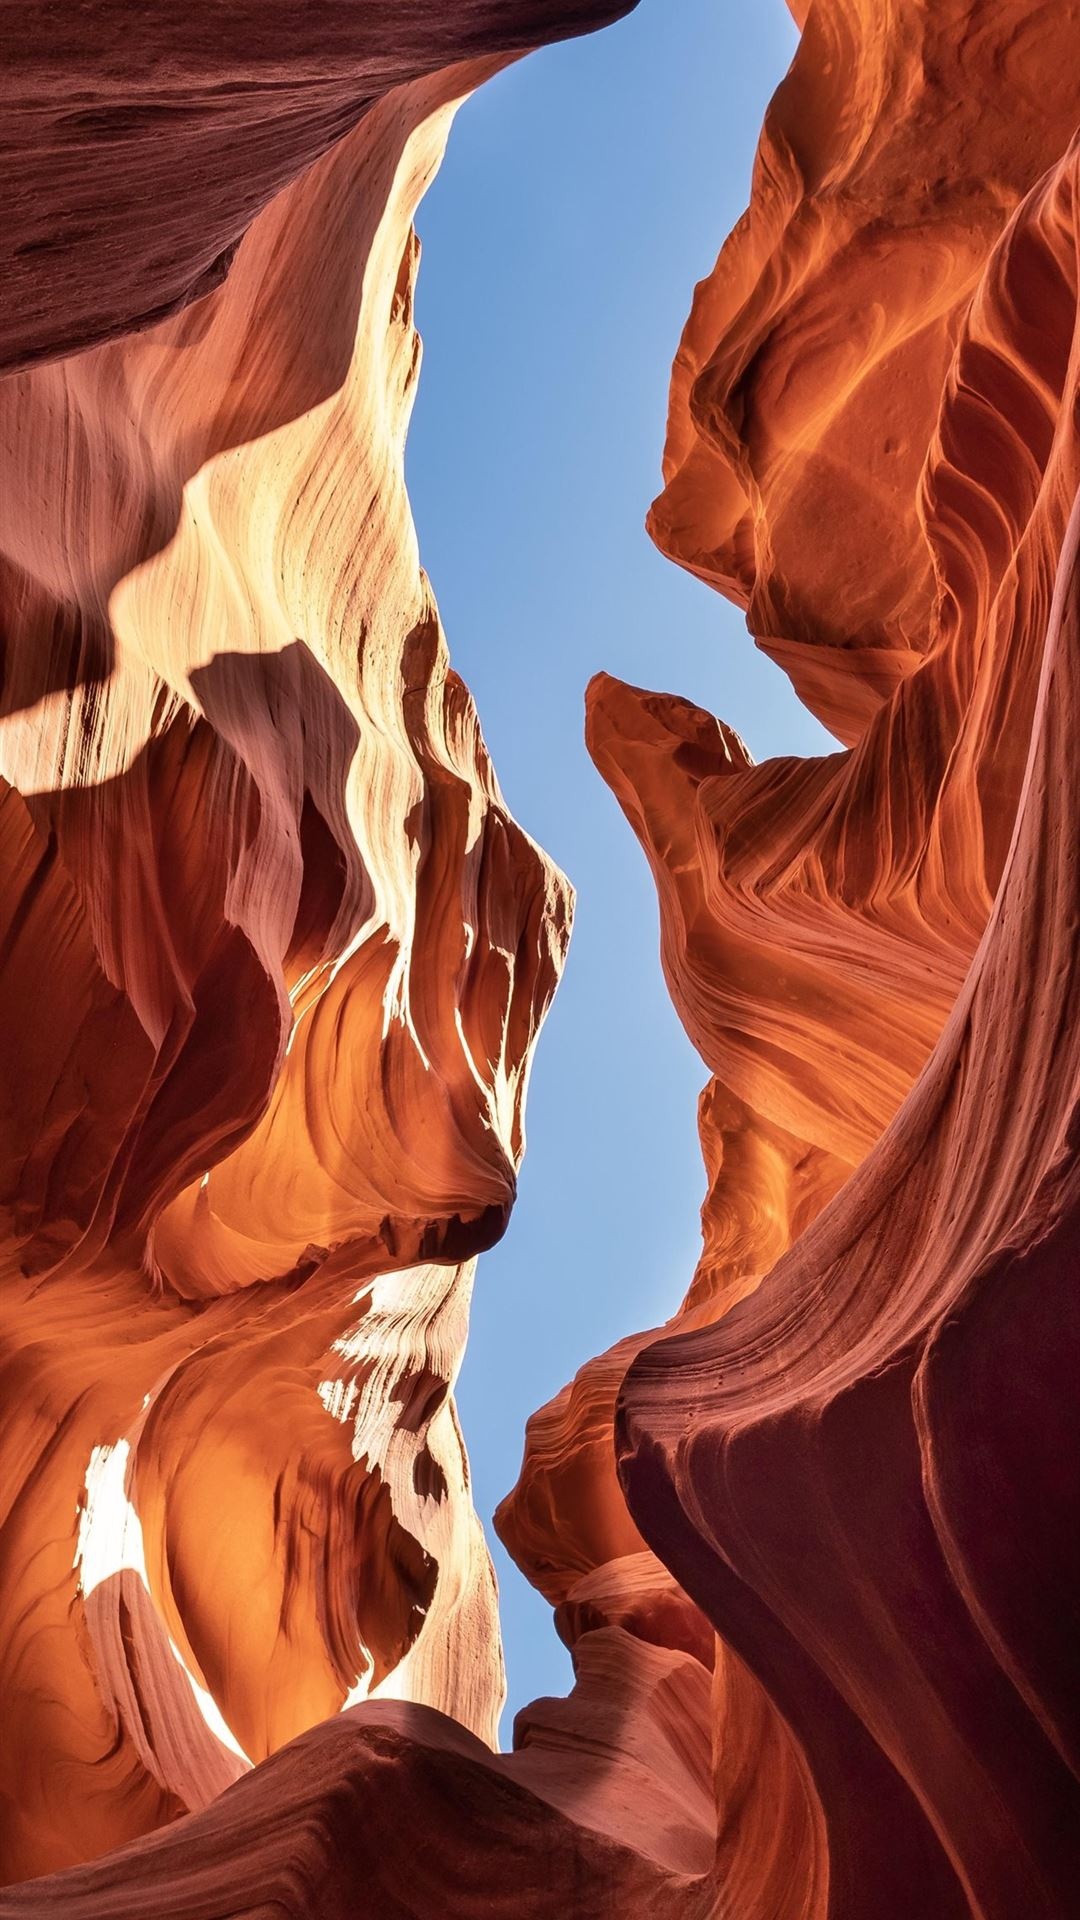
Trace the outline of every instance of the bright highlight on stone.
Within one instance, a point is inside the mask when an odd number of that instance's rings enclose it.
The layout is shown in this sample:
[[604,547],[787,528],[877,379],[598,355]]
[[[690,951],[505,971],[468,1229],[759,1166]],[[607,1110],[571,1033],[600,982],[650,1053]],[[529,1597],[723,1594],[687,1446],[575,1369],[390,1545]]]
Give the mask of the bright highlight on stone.
[[507,811],[418,559],[402,464],[418,366],[413,217],[461,101],[517,53],[625,13],[618,0],[144,8],[97,0],[2,22],[7,268],[0,282],[0,1030],[0,1197],[4,1242],[0,1484],[0,1920],[443,1920],[1070,1920],[1080,1884],[1077,1706],[1080,988],[1077,330],[1079,24],[1071,8],[1006,0],[814,0],[761,138],[750,209],[697,293],[673,374],[663,489],[648,522],[661,550],[745,607],[751,632],[842,744],[827,758],[754,764],[731,729],[680,698],[592,679],[586,737],[656,876],[669,991],[710,1076],[699,1110],[707,1183],[701,1261],[667,1327],[629,1334],[535,1416],[497,1527],[574,1653],[575,1690],[519,1715],[513,1753],[494,1751],[503,1680],[495,1587],[453,1401],[476,1259],[506,1228],[522,1153],[529,1060],[567,954],[571,888]]

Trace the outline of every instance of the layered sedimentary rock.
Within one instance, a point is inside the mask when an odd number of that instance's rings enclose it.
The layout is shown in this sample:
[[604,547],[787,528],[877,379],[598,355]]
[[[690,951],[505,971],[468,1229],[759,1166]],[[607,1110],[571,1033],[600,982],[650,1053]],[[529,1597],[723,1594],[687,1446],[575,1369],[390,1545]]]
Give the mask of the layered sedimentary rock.
[[84,0],[54,7],[40,35],[9,9],[0,21],[0,67],[4,74],[4,119],[0,134],[0,163],[5,181],[4,270],[0,296],[0,370],[63,354],[151,324],[211,290],[226,277],[246,228],[271,199],[340,140],[389,92],[470,59],[512,56],[530,47],[604,24],[628,11],[634,0],[428,0],[325,1],[299,11],[276,0],[236,0],[227,7],[143,8],[136,36],[125,0]]
[[[503,1695],[494,1588],[450,1393],[465,1337],[473,1257],[502,1230],[513,1199],[529,1053],[562,962],[571,912],[567,885],[505,811],[468,694],[452,672],[407,509],[401,457],[416,373],[413,208],[438,160],[454,106],[498,57],[397,85],[363,115],[354,55],[340,55],[357,125],[259,215],[221,288],[158,326],[10,376],[0,386],[3,452],[3,972],[4,1466],[0,1569],[2,1870],[7,1881],[71,1865],[195,1810],[293,1736],[373,1690],[430,1703],[490,1742]],[[15,120],[67,73],[66,149],[36,120],[23,175],[36,220],[55,218],[73,319],[106,333],[78,261],[106,276],[124,321],[200,288],[153,278],[166,251],[184,277],[223,204],[169,196],[208,114],[170,67],[157,74],[153,115],[123,90],[100,22],[81,15],[87,54],[78,84],[121,100],[88,125],[73,111],[62,34],[27,80]],[[273,116],[319,94],[307,69],[269,69],[234,87],[224,64],[212,91],[279,167],[297,162]],[[156,172],[120,276],[108,277],[108,236],[67,231],[72,164],[125,233],[151,121]],[[572,17],[522,9],[494,46]],[[238,146],[224,196],[267,197],[259,169],[242,178]],[[418,68],[436,64],[445,35],[415,18]],[[209,60],[195,15],[158,26]],[[12,319],[32,323],[37,310],[8,283]],[[380,86],[401,71],[375,36]],[[465,8],[462,45],[485,26]],[[40,298],[57,317],[47,260]]]
[[[806,1764],[811,1787],[801,1875],[781,1884],[766,1846],[731,1910],[740,1913],[1069,1915],[1078,1885],[1075,1670],[1069,1653],[1077,1505],[1076,1143],[1075,760],[1070,738],[1077,662],[1077,179],[1074,18],[1046,9],[817,6],[765,129],[751,210],[699,292],[675,370],[664,491],[650,518],[661,547],[746,606],[751,630],[850,750],[812,762],[752,766],[737,737],[688,703],[598,680],[589,691],[589,744],[647,851],[660,891],[664,969],[687,1030],[715,1075],[701,1107],[709,1192],[702,1262],[669,1340],[627,1340],[534,1421],[521,1482],[503,1518],[521,1563],[550,1583],[549,1482],[571,1524],[563,1562],[577,1570],[630,1537],[603,1449],[616,1401],[620,1478],[634,1526],[760,1682]],[[764,1836],[776,1787],[763,1760],[743,1800]]]
[[[4,1503],[0,1537],[0,1657],[5,1695],[2,1855],[6,1910],[168,1913],[466,1911],[474,1899],[665,1910],[675,1887],[699,1907],[713,1850],[707,1701],[714,1638],[703,1622],[688,1647],[650,1633],[654,1613],[697,1614],[651,1562],[584,1593],[566,1629],[580,1646],[574,1703],[538,1703],[512,1761],[491,1751],[503,1689],[495,1594],[450,1391],[465,1336],[473,1257],[503,1229],[513,1199],[529,1054],[563,961],[571,911],[567,884],[506,814],[467,693],[453,674],[407,510],[401,459],[419,358],[410,305],[418,252],[409,223],[459,100],[523,40],[598,21],[616,9],[481,12],[415,22],[417,79],[367,21],[381,99],[351,47],[343,65],[348,112],[306,69],[221,82],[192,103],[191,61],[208,59],[194,14],[178,81],[165,63],[154,107],[56,115],[57,66],[26,88],[32,220],[67,213],[74,167],[112,232],[141,217],[105,312],[92,296],[110,236],[60,222],[44,252],[40,312],[70,330],[34,336],[38,306],[8,281],[24,367],[0,384],[3,438],[4,1224]],[[268,190],[258,168],[237,167],[194,219],[174,180],[219,106],[232,126],[246,103],[277,182],[300,165],[287,140],[297,101],[334,108],[333,145],[308,112],[303,157],[329,149],[257,215],[216,290],[191,258],[228,202],[248,215]],[[120,84],[107,35],[98,82],[115,107]],[[477,40],[491,57],[423,75]],[[64,253],[63,312],[51,251]]]
[[513,1754],[491,1750],[502,1680],[493,1589],[450,1392],[465,1332],[473,1258],[506,1224],[520,1152],[527,1059],[566,950],[569,889],[506,813],[418,561],[400,470],[416,364],[411,216],[458,100],[514,49],[615,13],[615,7],[317,9],[310,32],[270,12],[204,44],[199,14],[153,27],[138,81],[123,74],[112,10],[84,11],[102,55],[72,98],[68,41],[14,67],[29,156],[15,200],[16,264],[3,384],[5,666],[2,719],[5,1304],[0,1607],[5,1877],[0,1913],[96,1916],[563,1914],[683,1920],[1004,1920],[1071,1915],[1080,1878],[1075,1668],[1077,1083],[1077,271],[1076,20],[1068,7],[812,0],[795,63],[767,118],[749,212],[699,291],[674,372],[663,492],[649,523],[662,549],[745,606],[751,631],[844,744],[834,755],[755,766],[735,733],[687,702],[597,678],[588,695],[588,742],[653,866],[671,996],[711,1076],[699,1113],[708,1184],[700,1264],[667,1330],[630,1334],[536,1416],[499,1528],[574,1651],[575,1691],[519,1714]]
[[865,0],[815,0],[791,70],[771,104],[757,156],[750,209],[698,291],[675,364],[664,466],[665,488],[649,519],[662,549],[746,607],[756,641],[789,672],[800,696],[846,744],[856,742],[877,707],[935,644],[937,577],[921,511],[920,479],[964,315],[1003,227],[1025,193],[1060,158],[1076,126],[1075,21],[1047,0],[948,0],[936,6],[899,0],[882,9]]

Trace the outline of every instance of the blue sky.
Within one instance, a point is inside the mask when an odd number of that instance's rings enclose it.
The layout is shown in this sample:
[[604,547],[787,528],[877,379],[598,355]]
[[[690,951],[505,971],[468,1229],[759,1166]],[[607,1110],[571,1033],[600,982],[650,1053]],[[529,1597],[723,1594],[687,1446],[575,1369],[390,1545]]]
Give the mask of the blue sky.
[[[738,611],[655,553],[642,525],[658,485],[669,370],[692,294],[747,202],[753,156],[765,104],[791,59],[796,35],[783,0],[738,11],[708,0],[644,0],[626,21],[600,34],[532,55],[485,87],[458,115],[443,168],[418,213],[423,256],[416,304],[425,356],[408,449],[408,478],[423,560],[435,587],[455,666],[471,686],[509,807],[570,875],[579,897],[567,974],[541,1039],[528,1103],[528,1148],[516,1211],[503,1243],[481,1260],[459,1403],[484,1525],[518,1473],[526,1418],[598,1350],[673,1311],[695,1266],[703,1179],[695,1126],[696,1096],[707,1075],[673,1014],[659,968],[656,898],[643,856],[583,747],[583,688],[596,669],[696,700],[736,726],[756,757],[833,749],[775,667],[754,649]],[[501,1587],[511,1713],[538,1694],[566,1692],[573,1677],[550,1614],[492,1540]]]

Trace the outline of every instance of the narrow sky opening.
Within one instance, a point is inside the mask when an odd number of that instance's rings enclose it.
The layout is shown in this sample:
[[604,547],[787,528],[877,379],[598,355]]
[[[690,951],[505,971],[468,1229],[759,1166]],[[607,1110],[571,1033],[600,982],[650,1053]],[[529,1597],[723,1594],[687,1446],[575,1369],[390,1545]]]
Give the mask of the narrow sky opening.
[[[746,205],[755,146],[767,100],[789,64],[797,37],[783,0],[763,0],[740,19],[711,0],[645,0],[625,22],[596,36],[534,54],[496,79],[459,113],[444,166],[419,212],[423,259],[416,302],[425,358],[408,448],[408,478],[424,563],[435,586],[455,665],[471,687],[509,806],[575,882],[579,907],[567,974],[539,1046],[528,1108],[529,1145],[517,1207],[504,1243],[481,1259],[459,1401],[483,1523],[518,1474],[526,1419],[590,1357],[629,1332],[655,1325],[677,1307],[697,1259],[704,1181],[696,1135],[696,1099],[707,1073],[679,1026],[659,971],[656,899],[643,856],[583,747],[583,689],[594,670],[692,698],[734,724],[756,757],[835,750],[776,668],[754,649],[739,612],[655,553],[642,528],[645,511],[658,488],[669,372],[693,290]],[[501,1588],[511,1714],[534,1696],[567,1692],[573,1676],[547,1610],[492,1539]]]

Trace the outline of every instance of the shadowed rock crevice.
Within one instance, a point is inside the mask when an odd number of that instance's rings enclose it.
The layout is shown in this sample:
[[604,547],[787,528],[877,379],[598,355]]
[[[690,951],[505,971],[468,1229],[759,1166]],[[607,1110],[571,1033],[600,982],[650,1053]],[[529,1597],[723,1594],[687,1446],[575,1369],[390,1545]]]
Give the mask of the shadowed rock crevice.
[[626,6],[585,0],[147,13],[133,72],[129,9],[59,7],[39,47],[14,18],[2,29],[13,198],[0,300],[3,644],[0,684],[0,1213],[5,1247],[0,1342],[0,1913],[91,1920],[470,1920],[1072,1920],[1080,1877],[1075,1661],[1078,1146],[1078,178],[1075,9],[1002,0],[810,0],[797,57],[766,118],[748,211],[698,290],[673,373],[662,491],[648,524],[664,553],[728,595],[843,747],[818,759],[753,762],[735,732],[689,701],[593,678],[586,739],[656,878],[665,980],[704,1068],[702,1257],[665,1327],[626,1334],[529,1421],[520,1477],[495,1522],[573,1654],[574,1691],[518,1714],[511,1754],[493,1750],[503,1687],[495,1588],[454,1405],[476,1256],[504,1230],[517,1191],[529,1060],[567,952],[571,888],[507,811],[418,556],[401,466],[417,371],[414,214],[462,97],[526,47],[614,19]]

